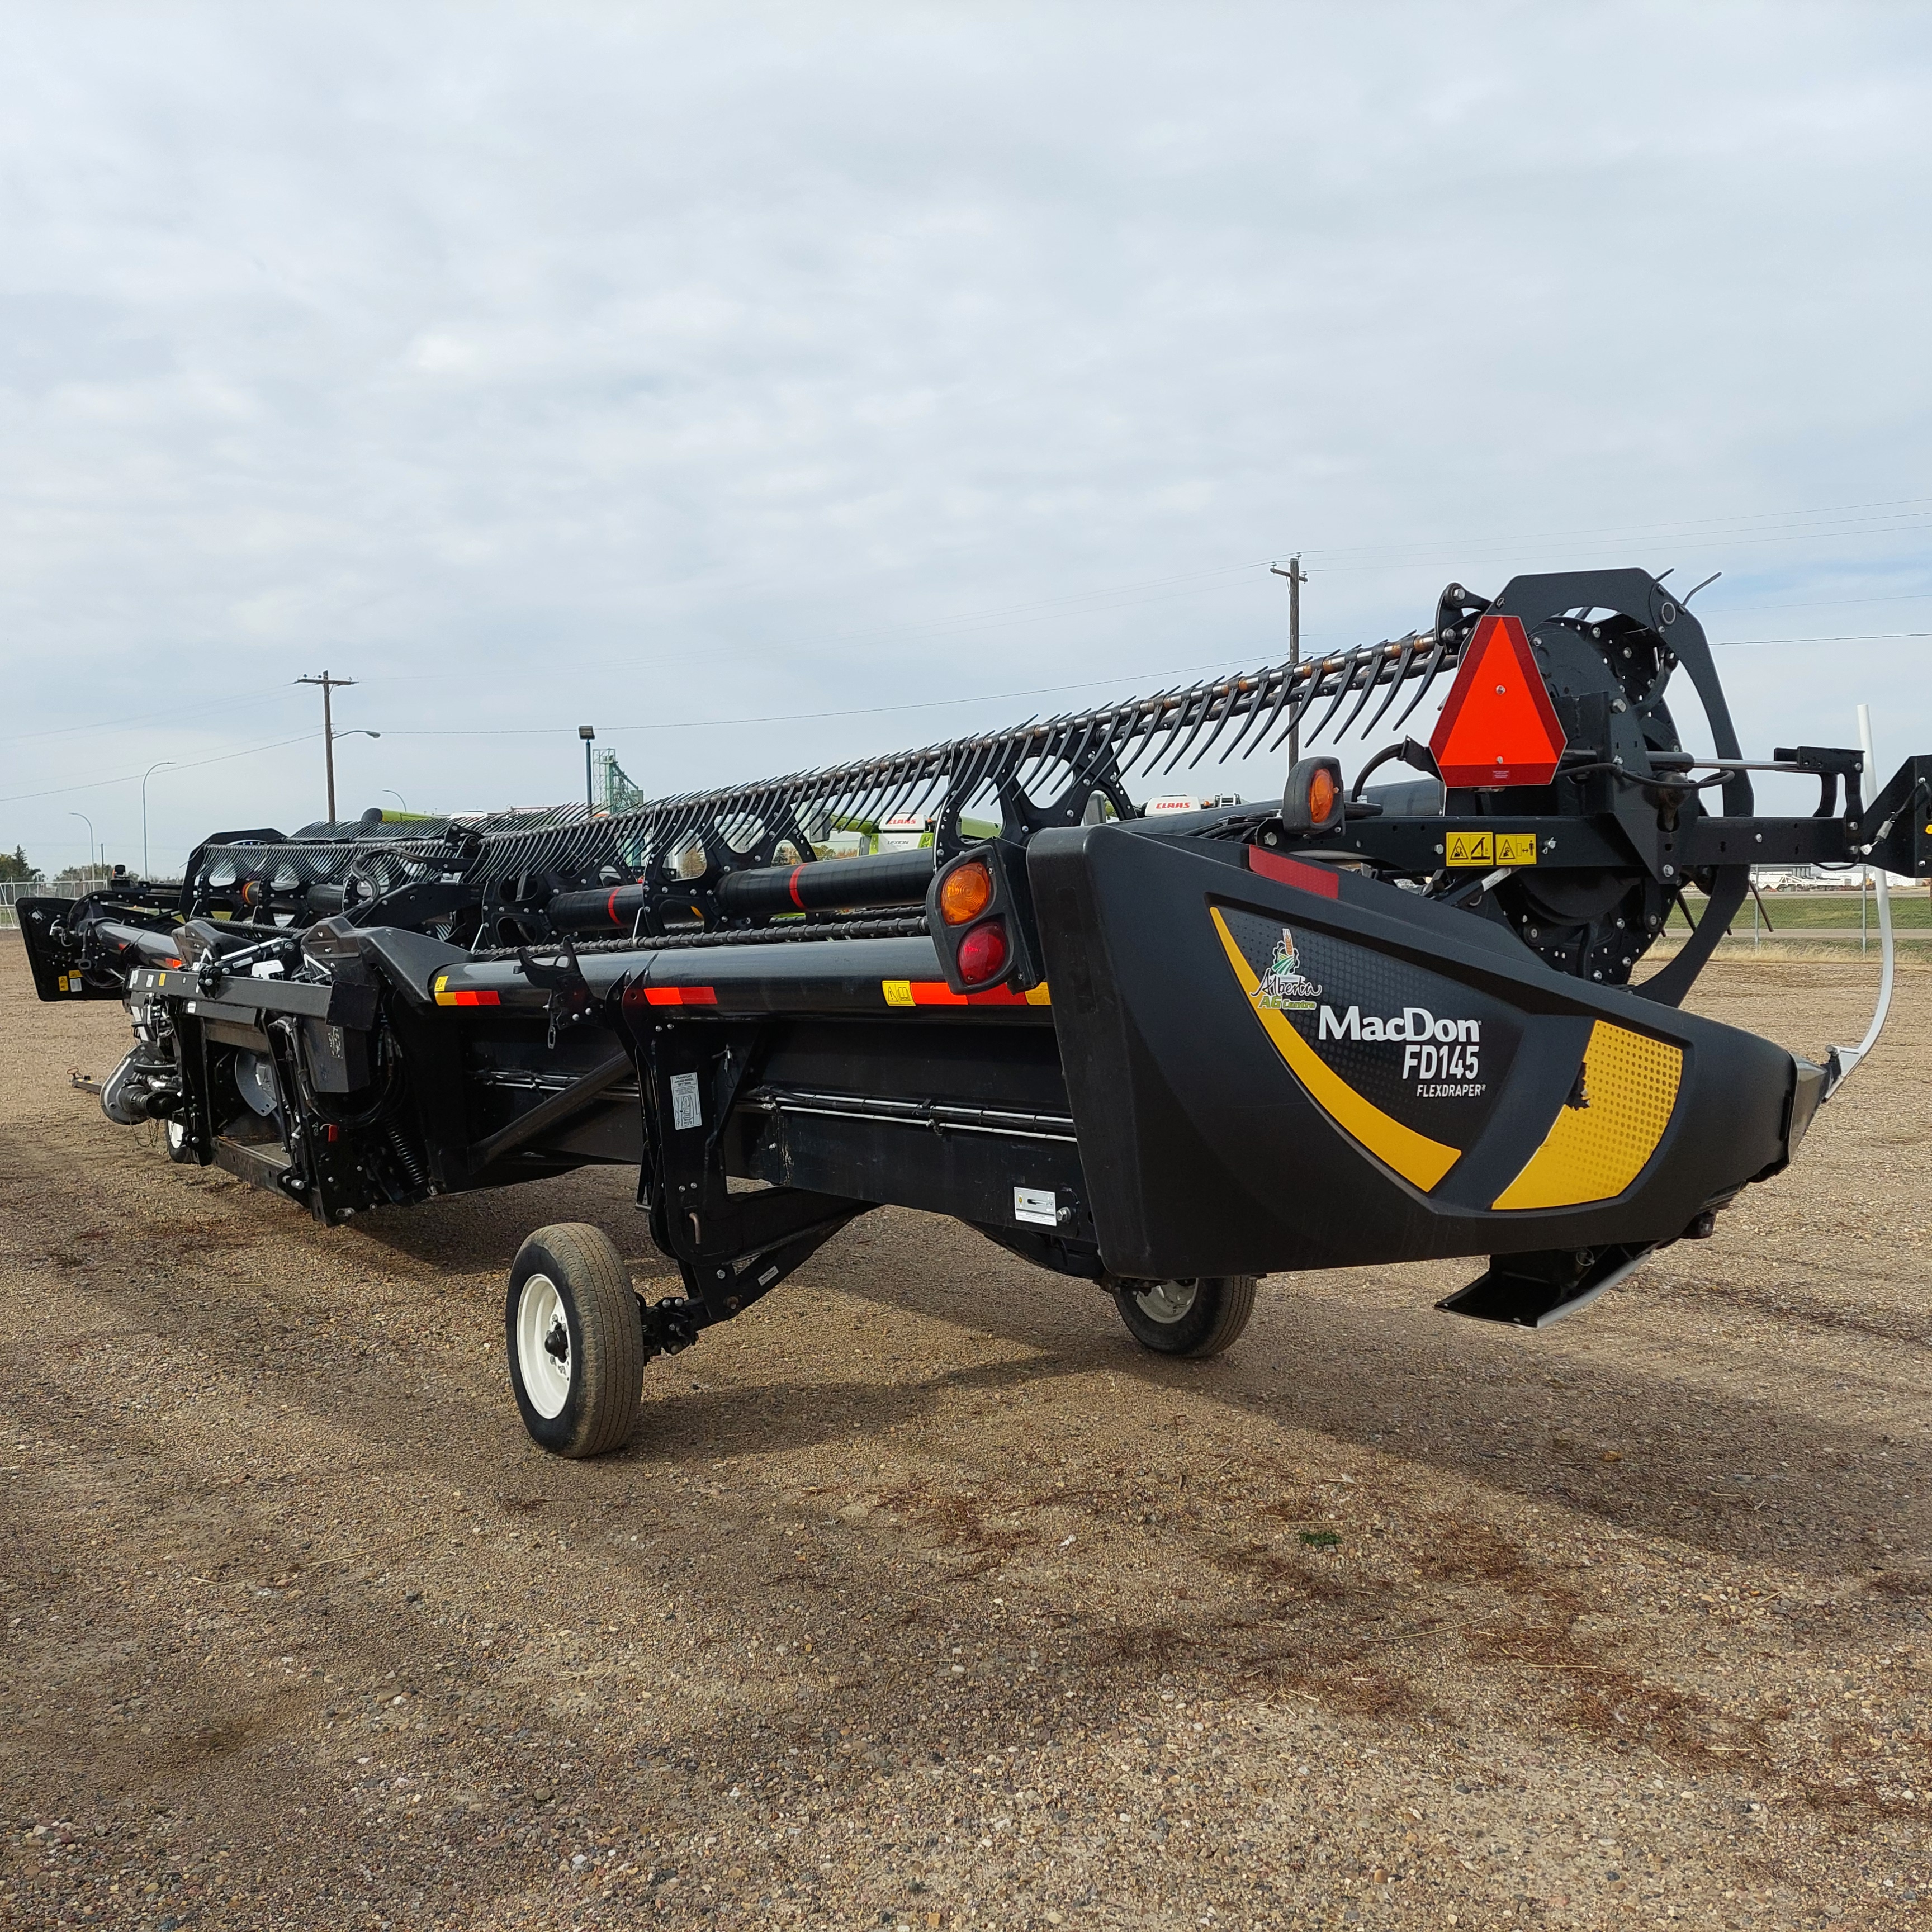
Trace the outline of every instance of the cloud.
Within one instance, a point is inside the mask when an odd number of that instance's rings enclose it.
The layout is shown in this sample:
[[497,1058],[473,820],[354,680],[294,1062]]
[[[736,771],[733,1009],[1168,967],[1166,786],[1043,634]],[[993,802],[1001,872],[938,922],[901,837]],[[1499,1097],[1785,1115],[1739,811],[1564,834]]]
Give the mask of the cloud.
[[[1726,575],[1699,602],[1720,638],[1932,630],[1925,512],[1822,511],[1925,498],[1928,28],[1909,9],[15,9],[0,51],[0,427],[10,457],[0,482],[1,794],[27,794],[279,741],[314,722],[303,671],[354,675],[341,722],[383,730],[342,750],[345,806],[398,789],[420,808],[571,796],[580,720],[600,720],[634,774],[664,790],[793,767],[1081,700],[809,720],[804,715],[1260,660],[1280,650],[1283,611],[1268,558],[1304,550],[1310,641],[1346,644],[1425,620],[1443,580],[1604,560]],[[1922,638],[1730,653],[1732,704],[1750,743],[1849,736],[1858,698],[1883,704],[1891,755],[1932,741]],[[320,757],[296,746],[154,779],[154,843],[173,856],[216,823],[302,821],[320,809]],[[138,790],[125,784],[0,806],[0,845],[75,856],[85,808],[120,855],[139,841]],[[800,722],[625,736],[620,725],[730,716]],[[545,724],[554,739],[406,735]]]

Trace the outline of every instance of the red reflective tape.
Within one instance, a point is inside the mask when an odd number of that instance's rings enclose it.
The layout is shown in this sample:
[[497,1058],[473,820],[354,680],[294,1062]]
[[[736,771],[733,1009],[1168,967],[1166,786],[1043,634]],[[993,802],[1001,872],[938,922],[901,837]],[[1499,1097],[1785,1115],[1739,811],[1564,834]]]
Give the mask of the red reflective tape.
[[1249,869],[1262,876],[1332,900],[1339,897],[1339,875],[1330,869],[1252,846],[1248,848]]
[[616,902],[619,891],[622,888],[614,888],[610,896],[607,905],[607,918],[614,926],[618,923]]
[[664,1006],[715,1006],[718,1003],[716,990],[710,986],[651,986],[644,989],[646,1000],[651,1005]]
[[487,989],[478,990],[462,989],[444,996],[454,1006],[470,1007],[501,1006],[500,995],[496,991]]
[[797,881],[803,867],[802,864],[794,866],[788,878],[788,890],[794,904],[801,910],[806,910],[803,902],[798,891]]

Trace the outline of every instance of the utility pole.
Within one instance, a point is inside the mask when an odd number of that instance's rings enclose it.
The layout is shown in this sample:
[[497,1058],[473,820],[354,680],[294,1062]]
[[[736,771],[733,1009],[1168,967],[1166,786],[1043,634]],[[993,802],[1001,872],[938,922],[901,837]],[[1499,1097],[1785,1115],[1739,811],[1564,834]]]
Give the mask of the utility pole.
[[326,670],[319,676],[302,676],[295,681],[298,684],[320,686],[323,694],[328,815],[330,822],[335,822],[337,814],[333,751],[334,736],[331,702],[332,689],[351,687],[356,681],[350,678],[334,679]]
[[[1289,592],[1289,664],[1292,668],[1300,663],[1300,588],[1308,579],[1300,567],[1299,553],[1294,556],[1287,570],[1271,563],[1271,573],[1287,579]],[[1288,738],[1288,760],[1291,769],[1299,759],[1299,706]]]
[[594,812],[594,794],[592,769],[592,746],[596,736],[594,726],[584,724],[578,728],[579,735],[584,743],[585,760],[586,819]]

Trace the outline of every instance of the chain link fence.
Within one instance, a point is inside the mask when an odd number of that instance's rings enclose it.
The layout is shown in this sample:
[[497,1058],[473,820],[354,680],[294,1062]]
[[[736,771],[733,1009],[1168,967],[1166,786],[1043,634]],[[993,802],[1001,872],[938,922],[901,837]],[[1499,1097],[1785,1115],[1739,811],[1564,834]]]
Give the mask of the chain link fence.
[[21,898],[46,896],[75,898],[105,886],[112,878],[111,868],[103,866],[68,869],[50,880],[40,874],[22,880],[0,880],[0,931],[18,929],[17,901]]

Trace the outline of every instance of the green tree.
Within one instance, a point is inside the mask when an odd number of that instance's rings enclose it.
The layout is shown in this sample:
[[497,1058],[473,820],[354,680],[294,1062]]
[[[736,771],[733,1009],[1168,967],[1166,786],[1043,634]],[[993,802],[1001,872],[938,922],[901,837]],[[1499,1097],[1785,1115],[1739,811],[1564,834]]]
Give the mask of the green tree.
[[28,860],[22,848],[18,846],[10,856],[0,851],[0,883],[28,880],[34,876],[33,868]]

